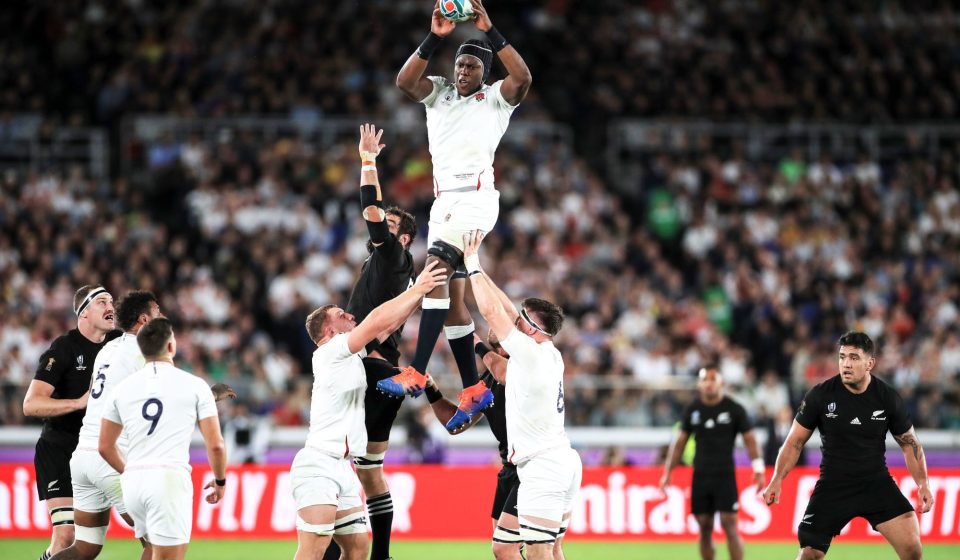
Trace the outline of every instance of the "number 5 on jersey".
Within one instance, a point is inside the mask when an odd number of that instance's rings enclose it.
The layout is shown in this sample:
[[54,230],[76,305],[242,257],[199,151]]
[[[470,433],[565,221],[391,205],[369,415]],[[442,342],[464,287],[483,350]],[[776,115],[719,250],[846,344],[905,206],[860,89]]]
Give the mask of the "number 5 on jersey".
[[[144,404],[142,408],[142,415],[144,418],[152,423],[147,435],[152,435],[158,423],[163,411],[163,404],[159,399],[153,398],[149,398]],[[150,414],[150,409],[151,405],[156,405],[154,413]]]

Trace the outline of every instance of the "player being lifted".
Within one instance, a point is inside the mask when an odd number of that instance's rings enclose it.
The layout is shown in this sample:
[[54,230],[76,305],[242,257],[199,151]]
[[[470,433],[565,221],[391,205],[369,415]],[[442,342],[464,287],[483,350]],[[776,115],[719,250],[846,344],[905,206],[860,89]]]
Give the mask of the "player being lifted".
[[[392,395],[419,394],[426,385],[425,373],[440,331],[444,330],[459,369],[464,390],[459,399],[458,411],[445,426],[451,432],[468,423],[475,414],[490,405],[494,396],[479,379],[473,352],[473,322],[464,302],[466,283],[462,268],[464,235],[476,229],[487,233],[493,229],[499,213],[499,193],[494,187],[493,162],[496,149],[509,124],[510,115],[526,95],[532,80],[529,70],[517,52],[494,27],[481,1],[475,0],[473,4],[476,15],[474,24],[490,41],[468,40],[456,52],[453,82],[441,76],[424,76],[430,56],[455,28],[455,24],[443,18],[437,8],[433,12],[431,32],[398,73],[397,85],[408,97],[425,105],[429,147],[432,157],[435,199],[429,217],[428,262],[438,261],[451,279],[448,285],[439,286],[425,298],[414,359],[402,373],[378,383],[378,388]],[[509,76],[490,85],[486,84],[496,52]]]

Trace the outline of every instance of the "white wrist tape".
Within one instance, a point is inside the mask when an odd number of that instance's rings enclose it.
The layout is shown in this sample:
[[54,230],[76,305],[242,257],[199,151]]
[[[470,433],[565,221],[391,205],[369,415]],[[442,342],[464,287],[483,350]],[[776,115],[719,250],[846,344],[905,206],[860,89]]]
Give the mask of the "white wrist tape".
[[468,273],[480,271],[480,263],[478,254],[473,254],[464,258],[464,264],[466,268]]
[[763,458],[757,458],[753,459],[751,463],[754,473],[759,474],[765,474],[765,464]]

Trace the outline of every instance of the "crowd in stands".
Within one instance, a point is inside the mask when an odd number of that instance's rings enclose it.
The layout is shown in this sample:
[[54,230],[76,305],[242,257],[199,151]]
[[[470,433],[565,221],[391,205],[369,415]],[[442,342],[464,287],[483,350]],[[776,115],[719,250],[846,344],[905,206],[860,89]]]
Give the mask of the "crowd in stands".
[[[773,164],[748,159],[739,151],[709,150],[678,157],[665,153],[646,161],[641,198],[620,200],[588,152],[564,143],[533,141],[500,148],[495,164],[502,211],[496,231],[484,243],[483,267],[517,300],[532,294],[559,302],[569,316],[557,342],[567,361],[567,420],[573,426],[674,426],[702,365],[716,362],[734,394],[760,422],[777,423],[810,386],[836,373],[835,339],[847,329],[862,329],[881,344],[877,373],[899,387],[918,427],[960,429],[960,148],[946,145],[937,161],[907,153],[894,164],[863,158],[847,161],[798,153]],[[20,402],[43,348],[72,325],[71,295],[78,286],[99,279],[119,298],[128,289],[152,289],[177,325],[181,367],[235,387],[243,402],[234,413],[283,426],[304,425],[308,419],[311,345],[303,319],[319,303],[345,302],[367,250],[358,205],[356,138],[325,143],[296,133],[264,142],[240,130],[214,137],[164,138],[118,155],[144,166],[146,180],[92,181],[78,167],[2,174],[0,190],[0,424],[23,424]],[[551,2],[505,2],[490,15],[532,68],[535,86],[513,121],[555,119],[576,126],[578,143],[600,139],[611,115],[670,116],[757,120],[829,119],[864,122],[957,117],[951,92],[960,89],[956,18],[948,4],[887,3],[875,14],[859,3],[805,2]],[[35,111],[65,123],[115,126],[125,114],[159,113],[188,117],[281,113],[307,123],[335,115],[382,122],[415,123],[423,110],[392,87],[396,71],[428,29],[427,9],[413,0],[357,4],[322,2],[142,2],[91,0],[80,3],[32,3],[21,26],[3,12],[0,111]],[[413,250],[417,263],[425,258],[425,221],[431,198],[429,158],[422,135],[390,129],[380,169],[387,198],[414,213],[422,230]],[[430,368],[449,393],[455,392],[456,368],[442,338]],[[457,41],[448,40],[431,68],[445,74]],[[405,356],[413,355],[418,316],[404,330]],[[410,415],[426,403],[417,398],[404,406]]]

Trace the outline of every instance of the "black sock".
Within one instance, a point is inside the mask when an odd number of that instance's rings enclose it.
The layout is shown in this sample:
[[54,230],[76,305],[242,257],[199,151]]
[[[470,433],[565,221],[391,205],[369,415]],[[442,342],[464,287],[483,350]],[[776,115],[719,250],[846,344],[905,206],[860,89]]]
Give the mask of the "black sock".
[[48,550],[45,550],[41,556],[40,556],[39,560],[50,560],[51,556]]
[[367,507],[372,534],[372,543],[370,560],[386,560],[389,556],[389,549],[393,517],[393,504],[390,492],[367,499]]
[[[442,330],[449,311],[449,299],[446,299],[447,308],[423,308],[414,358],[411,364],[417,371],[423,374],[427,372],[427,368],[434,348]],[[425,298],[423,303],[442,301]]]
[[339,546],[336,542],[331,539],[331,541],[328,546],[322,560],[339,560],[341,557],[341,550]]
[[[463,387],[466,388],[476,384],[479,380],[474,350],[473,335],[474,331],[471,324],[469,333],[460,336],[456,338],[449,338],[449,329],[448,332],[448,341],[450,348],[458,367]],[[464,327],[453,327],[453,329],[461,329]]]

